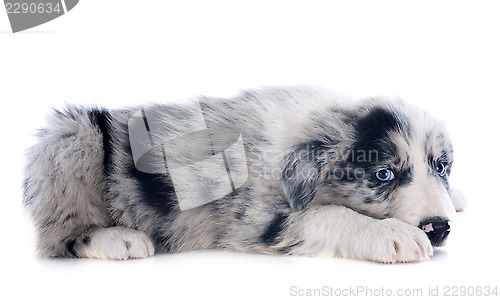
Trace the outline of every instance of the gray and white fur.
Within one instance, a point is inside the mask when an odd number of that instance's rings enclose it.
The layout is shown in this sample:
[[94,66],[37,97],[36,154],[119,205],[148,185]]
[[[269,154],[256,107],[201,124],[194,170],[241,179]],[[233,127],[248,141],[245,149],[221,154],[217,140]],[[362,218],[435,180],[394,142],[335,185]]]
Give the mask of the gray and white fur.
[[[48,120],[48,126],[38,132],[39,142],[28,151],[24,185],[25,203],[31,212],[37,232],[37,253],[43,257],[82,257],[112,259],[144,258],[159,252],[181,252],[202,249],[220,249],[245,252],[337,256],[388,263],[424,261],[433,255],[433,246],[442,246],[446,240],[457,211],[464,209],[463,195],[448,185],[453,159],[453,147],[444,126],[425,112],[401,101],[378,98],[355,101],[345,100],[321,88],[291,87],[248,91],[230,99],[198,98],[208,127],[229,128],[240,132],[244,143],[248,173],[246,182],[235,191],[219,199],[189,210],[180,210],[169,173],[153,174],[140,172],[134,164],[128,130],[128,121],[141,107],[118,110],[69,106],[52,114]],[[161,121],[175,127],[175,119],[165,118]],[[193,140],[191,147],[195,149],[200,146]]]

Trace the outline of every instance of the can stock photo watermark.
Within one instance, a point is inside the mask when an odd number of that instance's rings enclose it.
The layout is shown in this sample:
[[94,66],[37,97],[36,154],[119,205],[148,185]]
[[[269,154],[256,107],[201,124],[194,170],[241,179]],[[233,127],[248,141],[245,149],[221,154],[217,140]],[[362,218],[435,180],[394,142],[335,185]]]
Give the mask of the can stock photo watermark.
[[498,297],[499,293],[498,286],[492,285],[430,285],[422,287],[396,287],[380,286],[358,285],[341,286],[325,285],[317,287],[306,287],[295,285],[291,285],[288,290],[288,296],[295,297],[375,297],[435,297]]
[[247,161],[242,136],[240,132],[228,126],[218,126],[209,124],[198,102],[184,105],[154,105],[142,108],[134,113],[129,120],[128,125],[130,143],[135,166],[139,172],[151,174],[164,174],[170,178],[175,190],[175,194],[181,210],[186,210],[197,207],[216,200],[235,192],[248,179]]

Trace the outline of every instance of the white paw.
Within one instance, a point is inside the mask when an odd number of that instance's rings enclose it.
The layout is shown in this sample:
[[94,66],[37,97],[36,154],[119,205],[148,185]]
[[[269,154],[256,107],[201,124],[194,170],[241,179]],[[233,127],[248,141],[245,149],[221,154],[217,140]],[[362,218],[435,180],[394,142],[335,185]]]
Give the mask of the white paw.
[[120,227],[101,228],[94,232],[88,237],[84,237],[78,251],[79,256],[93,258],[123,260],[130,258],[143,258],[154,255],[154,247],[150,239],[142,232],[128,228]]
[[454,188],[451,188],[450,195],[451,193],[451,197],[455,210],[458,212],[462,212],[465,208],[467,203],[466,198],[463,192],[458,189]]
[[418,228],[410,225],[399,220],[392,218],[390,219],[378,220],[373,224],[368,229],[364,238],[367,245],[364,250],[363,258],[374,261],[386,263],[390,263],[403,262],[403,263],[424,261],[429,259],[433,254],[433,248],[426,234]]

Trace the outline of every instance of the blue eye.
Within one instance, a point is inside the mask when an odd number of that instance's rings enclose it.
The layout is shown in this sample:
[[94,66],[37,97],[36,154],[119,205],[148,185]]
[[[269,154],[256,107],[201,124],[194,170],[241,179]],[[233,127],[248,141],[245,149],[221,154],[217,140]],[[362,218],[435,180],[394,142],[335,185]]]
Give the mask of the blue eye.
[[442,177],[446,176],[446,165],[443,163],[438,163],[435,168],[436,171],[438,175]]
[[376,172],[375,175],[378,180],[385,182],[390,181],[394,179],[394,174],[392,170],[388,169],[383,169]]

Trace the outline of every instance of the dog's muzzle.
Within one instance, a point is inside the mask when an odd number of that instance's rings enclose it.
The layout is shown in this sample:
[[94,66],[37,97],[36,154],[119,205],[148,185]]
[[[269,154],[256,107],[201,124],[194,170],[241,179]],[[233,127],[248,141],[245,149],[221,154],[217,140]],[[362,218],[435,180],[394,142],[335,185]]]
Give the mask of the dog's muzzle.
[[442,246],[444,242],[448,236],[451,230],[449,222],[451,221],[447,218],[437,217],[432,217],[426,219],[421,222],[419,226],[427,235],[433,246]]

